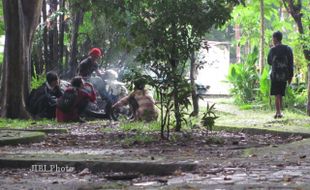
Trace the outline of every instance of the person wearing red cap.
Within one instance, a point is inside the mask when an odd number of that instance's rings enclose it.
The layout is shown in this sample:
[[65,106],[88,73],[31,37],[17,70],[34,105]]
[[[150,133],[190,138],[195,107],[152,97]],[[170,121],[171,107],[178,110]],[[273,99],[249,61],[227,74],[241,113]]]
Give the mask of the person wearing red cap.
[[92,48],[89,53],[87,58],[81,61],[78,66],[78,75],[84,78],[89,78],[94,71],[95,71],[97,75],[100,75],[98,68],[99,67],[97,61],[102,55],[102,53],[100,49],[98,48]]

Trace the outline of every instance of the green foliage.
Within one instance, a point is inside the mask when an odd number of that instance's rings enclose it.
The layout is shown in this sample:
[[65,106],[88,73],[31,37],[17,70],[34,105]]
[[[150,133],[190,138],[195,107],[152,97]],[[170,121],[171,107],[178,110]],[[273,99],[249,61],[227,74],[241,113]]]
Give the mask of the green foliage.
[[289,85],[286,89],[284,100],[285,107],[291,107],[293,106],[295,102],[296,94],[292,88]]
[[136,134],[129,134],[123,139],[121,143],[126,146],[130,146],[136,144],[144,144],[156,141],[158,140],[153,136],[147,135],[148,132],[158,132],[160,129],[160,123],[156,121],[148,123],[140,122],[124,122],[120,123],[120,129],[126,132],[133,132]]
[[[303,76],[297,81],[295,77],[296,83],[305,82],[307,74],[307,62],[301,50],[309,46],[309,29],[307,28],[310,18],[308,2],[303,1],[301,9],[303,14],[302,18],[302,22],[304,26],[305,34],[301,35],[296,31],[295,22],[291,15],[285,11],[285,8],[281,1],[264,0],[265,10],[264,8],[265,26],[265,47],[272,45],[271,38],[273,32],[278,30],[282,31],[284,36],[283,43],[292,47],[294,54],[295,74]],[[247,53],[246,49],[249,47],[258,46],[260,39],[260,22],[257,21],[260,19],[260,1],[248,0],[246,2],[246,7],[242,6],[237,6],[232,13],[233,18],[230,23],[232,26],[239,25],[242,32],[240,41],[234,43],[239,45],[245,54]],[[245,79],[240,76],[235,78],[236,79],[231,78],[234,82],[233,94],[237,102],[243,104],[251,103],[256,104],[258,103],[265,107],[269,105],[273,108],[274,99],[270,95],[269,65],[265,64],[265,68],[259,80],[259,93],[254,92],[253,90],[252,95],[247,96],[243,95],[252,93],[245,93],[245,85],[241,85],[241,81]],[[294,108],[298,107],[304,109],[306,101],[306,93],[293,89],[288,88],[284,99],[285,103],[284,107]],[[243,70],[243,66],[236,66],[234,73],[243,73],[239,70]],[[250,97],[250,96],[254,97],[253,100],[245,101],[245,97]],[[266,56],[270,48],[264,48],[265,54]]]
[[260,95],[258,96],[259,100],[266,104],[267,105],[270,99],[270,85],[271,87],[270,80],[269,72],[270,70],[270,66],[268,65],[267,64],[264,68],[263,72],[260,78]]
[[249,104],[244,104],[240,106],[240,109],[243,110],[249,110],[253,108],[253,105]]
[[5,33],[4,17],[3,12],[3,1],[0,1],[0,11],[1,9],[0,14],[0,35],[4,35]]
[[[239,1],[227,1],[223,0],[215,1],[211,0],[175,1],[147,1],[149,0],[134,1],[128,0],[125,4],[132,22],[130,31],[136,45],[142,48],[137,57],[138,62],[146,63],[151,65],[151,69],[154,73],[158,81],[155,87],[160,98],[161,110],[162,133],[164,127],[169,128],[171,121],[175,122],[176,131],[180,129],[182,121],[186,123],[185,115],[189,104],[189,97],[191,86],[185,78],[185,67],[190,54],[199,48],[201,39],[212,27],[216,28],[224,24],[230,17],[233,6],[239,3]],[[170,121],[170,112],[175,112],[175,118]]]
[[[304,35],[300,35],[297,31],[294,20],[290,14],[286,12],[284,7],[281,1],[268,0],[264,0],[264,7],[265,29],[265,38],[264,47],[265,54],[266,56],[270,48],[266,48],[273,44],[271,40],[273,32],[278,30],[283,32],[283,43],[288,45],[293,48],[294,56],[295,68],[295,72],[301,73],[305,76],[307,76],[307,62],[303,54],[303,51],[299,51],[303,48],[309,46],[310,42],[309,33],[309,29],[308,29],[310,17],[309,4],[307,1],[302,1],[302,22],[304,27],[305,33]],[[246,0],[246,7],[240,5],[235,8],[232,14],[233,18],[229,24],[233,26],[239,25],[241,30],[241,39],[233,44],[240,46],[243,53],[247,54],[248,47],[258,46],[260,41],[260,22],[258,22],[260,19],[260,1],[254,0]],[[307,77],[303,77],[303,82]]]
[[131,18],[127,11],[123,9],[124,5],[124,2],[116,1],[112,2],[107,0],[102,0],[100,1],[93,1],[91,6],[85,6],[88,8],[84,15],[83,22],[79,28],[79,36],[78,41],[79,47],[79,52],[81,52],[80,58],[84,55],[86,55],[88,51],[91,47],[99,47],[103,49],[105,56],[101,60],[101,65],[105,67],[120,68],[125,69],[132,64],[136,64],[132,61],[136,55],[139,48],[135,48],[132,42],[132,38],[129,32],[129,28],[131,23]]
[[0,53],[0,65],[2,65],[4,60],[3,61],[4,57],[3,58],[4,54],[2,53]]
[[215,113],[215,103],[210,106],[208,102],[207,107],[205,113],[203,114],[202,121],[201,120],[202,124],[202,125],[207,127],[207,129],[212,131],[213,128],[215,124],[215,119],[219,118],[218,117]]
[[307,90],[306,88],[302,90],[298,92],[298,90],[295,95],[294,106],[295,107],[298,109],[303,110],[305,110],[306,105],[308,98]]
[[46,76],[44,75],[37,75],[37,77],[32,77],[31,85],[31,89],[36,89],[42,85],[46,80]]
[[234,64],[230,65],[229,72],[228,77],[227,75],[228,80],[232,85],[233,86],[231,90],[231,92],[234,97],[236,102],[239,103],[249,103],[255,100],[256,95],[257,97],[258,89],[258,74],[256,69],[256,65],[258,54],[258,49],[255,47],[252,52],[247,57],[245,61],[239,64]]

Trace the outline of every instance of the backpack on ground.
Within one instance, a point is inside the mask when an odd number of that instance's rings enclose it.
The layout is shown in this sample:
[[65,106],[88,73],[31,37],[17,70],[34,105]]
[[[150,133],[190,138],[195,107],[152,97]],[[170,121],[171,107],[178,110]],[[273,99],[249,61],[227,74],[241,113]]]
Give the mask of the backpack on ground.
[[287,55],[283,54],[281,55],[274,55],[272,59],[272,66],[271,79],[275,81],[282,82],[286,82],[288,79],[289,72],[288,63],[288,59]]
[[43,85],[37,89],[33,89],[28,97],[26,101],[26,107],[27,111],[33,115],[35,115],[39,113],[41,109],[42,105],[42,101],[44,101],[45,95],[44,90],[45,86]]
[[76,89],[72,88],[65,91],[62,97],[60,97],[57,103],[58,108],[64,112],[65,113],[70,112],[73,108],[75,104],[78,93]]

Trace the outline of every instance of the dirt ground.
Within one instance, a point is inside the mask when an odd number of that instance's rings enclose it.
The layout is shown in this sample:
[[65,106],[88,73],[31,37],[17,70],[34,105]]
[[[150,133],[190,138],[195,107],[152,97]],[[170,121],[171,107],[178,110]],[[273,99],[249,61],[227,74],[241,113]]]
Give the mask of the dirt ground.
[[[310,152],[309,147],[310,141],[298,135],[286,136],[280,136],[263,133],[252,135],[240,132],[215,131],[211,132],[197,128],[181,133],[171,133],[170,141],[160,140],[158,132],[149,132],[125,131],[119,130],[118,123],[93,123],[73,124],[55,127],[68,127],[68,133],[50,133],[43,142],[37,143],[13,146],[6,146],[0,147],[0,157],[26,155],[33,157],[61,158],[72,157],[88,159],[123,160],[130,160],[190,161],[199,165],[195,171],[189,172],[175,171],[172,175],[164,176],[149,176],[137,174],[111,173],[93,173],[86,168],[82,171],[42,172],[34,171],[29,168],[20,168],[14,169],[1,166],[0,174],[0,189],[134,189],[310,189]],[[117,180],[122,178],[127,180]]]

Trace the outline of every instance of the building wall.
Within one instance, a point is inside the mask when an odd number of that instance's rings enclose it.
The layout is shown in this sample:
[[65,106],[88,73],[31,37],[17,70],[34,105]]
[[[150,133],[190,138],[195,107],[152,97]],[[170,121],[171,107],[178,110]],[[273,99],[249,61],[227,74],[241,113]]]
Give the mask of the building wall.
[[229,84],[225,81],[229,70],[230,60],[230,43],[224,42],[208,41],[209,49],[208,51],[205,49],[200,50],[198,57],[198,60],[204,64],[203,68],[198,71],[196,82],[199,84],[207,85],[211,86],[207,93],[211,95],[229,95]]

